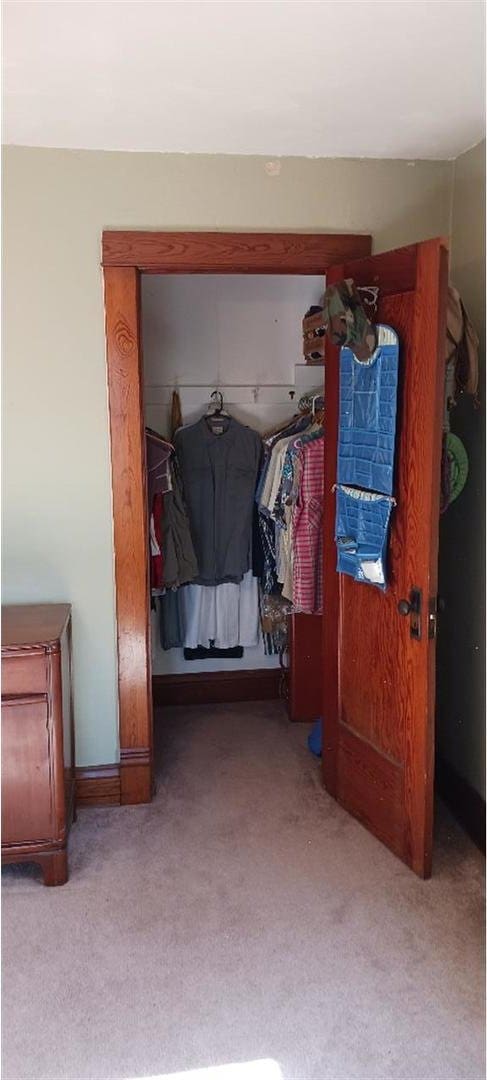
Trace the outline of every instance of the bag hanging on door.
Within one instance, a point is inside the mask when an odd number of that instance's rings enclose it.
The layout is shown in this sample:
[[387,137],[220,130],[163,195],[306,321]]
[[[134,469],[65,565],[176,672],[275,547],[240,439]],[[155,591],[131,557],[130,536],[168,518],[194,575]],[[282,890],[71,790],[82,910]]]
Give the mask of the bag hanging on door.
[[374,585],[384,591],[387,586],[387,545],[390,517],[395,501],[392,497],[364,491],[342,485],[336,485],[336,524],[335,537],[337,549],[337,571],[353,577],[356,581]]
[[324,295],[323,316],[323,323],[330,341],[336,345],[343,346],[347,345],[359,360],[370,359],[377,345],[376,329],[369,319],[364,308],[353,279],[345,279],[327,287]]

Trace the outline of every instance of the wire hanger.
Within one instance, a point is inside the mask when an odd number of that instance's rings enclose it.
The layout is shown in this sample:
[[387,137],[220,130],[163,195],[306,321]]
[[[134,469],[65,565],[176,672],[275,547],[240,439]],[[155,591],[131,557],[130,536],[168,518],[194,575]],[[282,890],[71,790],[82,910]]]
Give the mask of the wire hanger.
[[223,412],[223,406],[224,402],[223,395],[220,390],[215,390],[211,393],[210,398],[212,402],[217,402],[213,410],[213,415],[221,415]]
[[210,401],[205,419],[210,427],[214,420],[218,420],[222,418],[229,418],[229,413],[225,411],[223,407],[224,403],[223,395],[220,390],[214,390],[210,396]]
[[311,406],[311,418],[312,422],[322,426],[324,418],[324,399],[323,392],[319,394],[313,395]]

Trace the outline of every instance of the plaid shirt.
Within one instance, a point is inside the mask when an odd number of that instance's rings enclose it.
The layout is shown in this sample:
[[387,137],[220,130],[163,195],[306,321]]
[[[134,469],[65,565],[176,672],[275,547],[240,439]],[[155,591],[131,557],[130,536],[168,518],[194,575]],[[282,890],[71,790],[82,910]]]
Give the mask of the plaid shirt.
[[322,569],[322,552],[323,536],[322,523],[324,480],[324,445],[323,438],[318,438],[299,449],[299,458],[301,469],[301,480],[298,498],[293,510],[293,517],[292,521],[294,548],[293,579],[293,602],[295,610],[310,613],[321,613],[323,604]]

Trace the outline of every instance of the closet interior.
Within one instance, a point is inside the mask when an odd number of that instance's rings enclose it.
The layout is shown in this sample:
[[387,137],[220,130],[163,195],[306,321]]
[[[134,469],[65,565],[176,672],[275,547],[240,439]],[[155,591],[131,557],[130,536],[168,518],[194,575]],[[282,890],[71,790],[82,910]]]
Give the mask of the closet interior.
[[[265,687],[264,696],[283,696],[292,720],[315,721],[322,713],[322,505],[324,453],[324,339],[320,324],[325,283],[323,275],[191,274],[142,274],[141,295],[144,411],[146,450],[151,606],[152,676],[162,702],[164,690],[191,675],[208,702],[218,673],[226,672],[229,701],[234,677],[245,672],[249,685]],[[311,331],[303,338],[303,317],[315,312],[308,321]]]

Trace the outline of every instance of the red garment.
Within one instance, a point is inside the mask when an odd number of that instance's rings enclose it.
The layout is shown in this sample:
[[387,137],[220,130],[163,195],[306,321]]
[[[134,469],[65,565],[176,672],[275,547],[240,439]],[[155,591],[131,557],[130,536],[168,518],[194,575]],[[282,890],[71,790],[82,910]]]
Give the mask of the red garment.
[[162,493],[157,493],[153,499],[150,526],[150,545],[151,589],[159,589],[163,588],[163,563],[162,544],[163,530],[162,526],[163,520],[163,501],[164,497]]
[[323,534],[322,523],[324,480],[324,442],[322,438],[318,438],[303,445],[299,451],[299,459],[301,474],[299,494],[293,512],[293,603],[296,610],[309,613],[321,613],[323,605],[322,560]]

